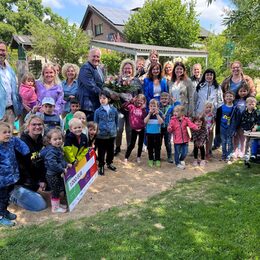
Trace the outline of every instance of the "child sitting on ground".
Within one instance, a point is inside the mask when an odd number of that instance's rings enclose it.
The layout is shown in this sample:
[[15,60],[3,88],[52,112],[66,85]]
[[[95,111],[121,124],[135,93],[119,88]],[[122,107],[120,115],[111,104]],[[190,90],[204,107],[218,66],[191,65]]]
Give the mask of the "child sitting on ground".
[[69,128],[69,121],[73,118],[75,113],[78,111],[79,111],[80,107],[79,101],[75,98],[70,100],[70,112],[65,116],[64,121],[64,129],[66,132]]
[[131,138],[130,143],[127,148],[125,155],[125,163],[127,163],[132,151],[134,148],[136,143],[137,137],[138,136],[139,137],[138,142],[137,159],[137,163],[141,163],[141,157],[144,139],[144,132],[145,126],[144,119],[147,113],[145,108],[146,106],[146,99],[144,95],[143,94],[139,94],[129,102],[125,102],[122,107],[129,112],[129,123],[132,129],[131,132]]
[[13,189],[15,183],[19,180],[20,176],[19,175],[19,171],[15,152],[16,150],[22,154],[22,155],[26,155],[30,153],[28,146],[21,140],[16,137],[11,137],[11,126],[4,122],[0,122],[0,225],[7,226],[12,226],[16,224],[13,222],[17,217],[16,215],[8,211],[7,208],[9,203],[10,193]]
[[88,146],[94,148],[95,148],[95,141],[98,130],[98,126],[96,122],[91,121],[87,123],[88,133],[88,139],[89,141]]
[[66,135],[65,138],[64,148],[65,160],[69,163],[75,165],[87,154],[88,150],[88,139],[86,135],[82,132],[82,128],[83,128],[81,120],[77,118],[72,118],[69,122],[69,131]]
[[106,160],[107,168],[113,171],[116,171],[116,167],[113,165],[114,153],[114,144],[115,138],[117,134],[118,122],[118,113],[116,108],[109,104],[111,100],[110,94],[106,91],[101,91],[100,96],[99,94],[99,99],[101,106],[95,111],[94,116],[94,120],[98,125],[98,133],[96,139],[96,144],[98,156],[99,166],[99,175],[104,175],[105,156],[106,154]]
[[51,199],[52,213],[65,213],[67,210],[67,205],[60,204],[60,192],[65,191],[64,182],[61,174],[66,174],[68,167],[72,167],[72,165],[67,163],[64,158],[62,147],[63,143],[63,138],[61,130],[56,128],[49,131],[45,137],[45,143],[46,147],[39,153],[44,160],[44,164],[46,169],[46,179],[49,186],[51,190]]
[[174,149],[174,158],[177,168],[181,169],[185,169],[185,161],[184,161],[187,155],[188,151],[188,144],[190,140],[190,139],[187,128],[188,127],[192,130],[198,130],[198,126],[192,122],[189,118],[185,116],[185,110],[184,106],[177,105],[174,109],[174,115],[171,119],[167,129],[168,129],[169,133],[173,133]]
[[[193,122],[198,126],[198,130],[196,131],[192,131],[192,137],[194,145],[194,159],[193,166],[195,166],[195,167],[199,165],[203,167],[204,167],[206,163],[205,158],[205,145],[208,140],[208,134],[206,126],[205,118],[202,116],[198,116],[193,118]],[[198,153],[200,149],[200,151],[201,161],[198,160]]]

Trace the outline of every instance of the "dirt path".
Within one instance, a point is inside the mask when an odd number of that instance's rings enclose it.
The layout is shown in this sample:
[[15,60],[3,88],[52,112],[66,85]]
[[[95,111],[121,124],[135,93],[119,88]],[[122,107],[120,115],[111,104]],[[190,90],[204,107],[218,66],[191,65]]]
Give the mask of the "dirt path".
[[[134,150],[131,156],[130,161],[126,166],[123,162],[124,156],[124,149],[117,158],[116,157],[114,162],[118,169],[119,170],[115,173],[109,170],[105,170],[105,176],[99,176],[92,185],[80,202],[71,213],[61,214],[52,214],[49,208],[40,212],[30,212],[14,206],[9,209],[18,215],[17,226],[29,224],[37,224],[42,223],[48,220],[54,220],[61,222],[73,219],[77,219],[86,216],[90,216],[96,214],[97,212],[107,210],[112,207],[130,203],[142,201],[171,187],[180,179],[191,179],[207,172],[220,169],[224,164],[218,160],[219,156],[219,150],[215,155],[216,158],[211,160],[204,168],[192,166],[192,157],[188,156],[186,161],[188,165],[185,170],[177,169],[174,164],[170,164],[163,159],[161,168],[151,168],[146,165],[147,159],[147,153],[143,153],[141,163],[137,164],[134,160],[136,152]],[[162,158],[165,158],[164,147],[162,150]],[[193,149],[190,146],[190,151]]]

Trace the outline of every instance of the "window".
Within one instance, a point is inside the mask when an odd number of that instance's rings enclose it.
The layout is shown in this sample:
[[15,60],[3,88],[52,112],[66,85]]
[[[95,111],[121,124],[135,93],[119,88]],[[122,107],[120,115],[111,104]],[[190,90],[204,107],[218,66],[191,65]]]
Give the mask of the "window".
[[97,36],[103,34],[103,24],[97,24],[99,25],[95,25],[95,36]]

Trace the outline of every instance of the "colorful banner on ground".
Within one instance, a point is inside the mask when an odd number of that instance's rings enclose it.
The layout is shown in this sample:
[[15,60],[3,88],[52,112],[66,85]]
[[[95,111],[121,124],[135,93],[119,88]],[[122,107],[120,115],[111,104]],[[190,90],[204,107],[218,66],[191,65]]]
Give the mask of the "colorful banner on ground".
[[69,208],[69,211],[72,211],[74,208],[79,202],[86,192],[87,190],[94,181],[98,175],[98,170],[96,162],[96,154],[94,150],[95,149],[90,148],[88,152],[84,158],[80,161],[76,167],[73,166],[72,168],[68,169],[67,173],[64,177],[65,185],[67,200]]

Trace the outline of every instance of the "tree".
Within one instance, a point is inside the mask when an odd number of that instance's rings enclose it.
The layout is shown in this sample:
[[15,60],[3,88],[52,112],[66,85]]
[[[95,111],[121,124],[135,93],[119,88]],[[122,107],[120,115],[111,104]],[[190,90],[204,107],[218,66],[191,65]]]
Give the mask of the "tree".
[[55,18],[57,20],[53,23],[49,21],[48,24],[40,22],[36,22],[28,24],[28,30],[32,36],[33,52],[43,56],[47,59],[54,61],[62,65],[67,62],[78,64],[81,58],[86,57],[86,51],[89,45],[89,37],[80,29],[74,24],[70,25],[67,20]]
[[152,44],[156,45],[188,48],[196,41],[199,35],[199,22],[196,17],[195,4],[192,0],[189,4],[185,3],[183,5],[181,0],[146,0],[143,7],[131,15],[131,16],[125,26],[124,32],[128,41],[132,43]]
[[44,17],[49,16],[49,17],[54,16],[50,8],[46,8],[41,5],[42,0],[1,0],[0,5],[0,39],[7,41],[5,42],[10,42],[11,38],[12,38],[12,34],[16,33],[23,34],[28,34],[28,29],[27,25],[31,22],[38,21],[43,21]]

